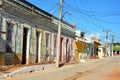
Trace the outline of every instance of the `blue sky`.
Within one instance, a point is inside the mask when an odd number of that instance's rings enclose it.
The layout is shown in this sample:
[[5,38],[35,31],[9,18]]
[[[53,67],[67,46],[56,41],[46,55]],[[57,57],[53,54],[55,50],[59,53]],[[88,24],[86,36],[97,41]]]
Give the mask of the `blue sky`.
[[[107,33],[103,32],[104,29],[112,31],[109,34],[109,38],[111,41],[111,34],[115,35],[115,42],[120,42],[120,11],[120,0],[64,0],[63,7],[63,15],[65,12],[69,12],[71,14],[65,14],[63,18],[65,21],[71,24],[74,23],[77,25],[77,30],[82,30],[86,32],[86,34],[100,34],[100,38],[103,43],[105,42],[105,38],[106,34]],[[46,11],[49,13],[53,14],[54,16],[59,17],[59,0],[26,0],[29,2]]]

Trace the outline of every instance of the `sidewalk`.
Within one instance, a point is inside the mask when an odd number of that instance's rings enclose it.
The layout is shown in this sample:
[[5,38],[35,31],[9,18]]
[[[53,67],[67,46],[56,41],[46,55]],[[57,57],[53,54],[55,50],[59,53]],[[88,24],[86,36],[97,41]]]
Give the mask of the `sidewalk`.
[[36,71],[44,70],[52,68],[55,68],[55,64],[46,64],[44,65],[38,65],[28,66],[24,66],[14,67],[8,70],[2,71],[0,73],[0,80],[4,78],[10,77],[14,76],[18,74],[29,73]]

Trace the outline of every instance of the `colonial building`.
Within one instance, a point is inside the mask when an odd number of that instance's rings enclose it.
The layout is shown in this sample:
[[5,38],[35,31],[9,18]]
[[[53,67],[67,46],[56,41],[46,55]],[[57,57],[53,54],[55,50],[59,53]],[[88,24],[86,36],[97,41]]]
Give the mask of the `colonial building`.
[[87,42],[85,38],[84,39],[84,35],[83,32],[79,32],[81,33],[76,34],[76,39],[74,45],[74,50],[75,48],[74,52],[75,50],[74,55],[75,59],[78,63],[80,60],[81,58],[82,60],[82,55],[87,56]]
[[82,54],[85,58],[87,55],[87,43],[83,41],[76,41],[74,45],[75,47],[75,53],[74,57],[75,55],[75,59],[78,63],[80,60],[81,58],[82,60]]
[[[0,45],[0,65],[6,65],[25,64],[29,65],[30,64],[40,63],[49,62],[55,62],[56,58],[56,43],[57,39],[58,19],[52,15],[44,11],[30,3],[26,1],[22,0],[2,0],[4,1],[0,1]],[[60,53],[60,61],[63,62],[67,62],[71,60],[73,55],[73,47],[75,31],[75,28],[71,25],[65,22],[62,22],[61,38]]]
[[[69,61],[73,60],[74,46],[75,35],[75,31],[76,25],[72,24],[71,25],[63,21],[62,24],[61,33],[60,44],[61,42],[60,47],[60,62],[65,63],[65,62],[69,62]],[[56,44],[57,36],[58,26],[57,28],[58,23],[58,19],[54,17],[52,22],[56,25],[51,27],[53,28],[52,36],[53,34],[53,41],[51,42],[54,42],[52,46],[53,47],[53,51],[55,52],[51,52],[55,54],[56,52]]]

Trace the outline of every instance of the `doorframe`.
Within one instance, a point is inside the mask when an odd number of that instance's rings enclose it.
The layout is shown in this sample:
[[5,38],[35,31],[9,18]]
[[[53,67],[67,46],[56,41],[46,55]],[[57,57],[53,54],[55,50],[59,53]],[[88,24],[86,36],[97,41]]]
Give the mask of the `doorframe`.
[[[40,63],[41,62],[41,42],[42,42],[42,30],[41,29],[36,29],[36,33],[39,32],[39,39],[38,40],[39,40],[39,43],[38,43],[39,45],[38,45],[38,53],[37,54],[38,54],[38,63]],[[36,46],[37,47],[37,46]],[[37,51],[36,52],[37,52]]]
[[[26,65],[30,64],[29,63],[29,56],[30,44],[30,39],[31,27],[30,26],[26,24],[22,24],[23,30],[24,33],[24,28],[27,28],[28,29],[27,38],[26,51]],[[23,43],[22,46],[23,48]],[[23,33],[23,35],[24,35],[24,34]],[[23,52],[22,53],[23,55]]]
[[64,37],[61,37],[60,40],[61,41],[60,44],[61,42],[60,47],[60,61],[63,62],[63,58],[64,54],[63,55],[64,51],[63,53],[64,49]]
[[66,62],[69,62],[69,51],[68,53],[69,47],[69,39],[66,39]]

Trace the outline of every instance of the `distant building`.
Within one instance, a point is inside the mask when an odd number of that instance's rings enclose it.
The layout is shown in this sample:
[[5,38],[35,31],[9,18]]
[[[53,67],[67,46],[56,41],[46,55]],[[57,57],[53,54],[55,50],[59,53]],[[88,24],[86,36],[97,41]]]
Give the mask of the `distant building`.
[[94,43],[94,54],[91,56],[94,58],[98,58],[98,49],[101,44],[100,45],[100,40],[95,40]]
[[103,58],[105,55],[105,46],[104,45],[100,45],[98,48],[98,58]]
[[75,49],[74,56],[76,61],[79,62],[81,58],[81,57],[83,54],[85,58],[98,58],[98,49],[101,44],[100,45],[100,40],[97,40],[96,38],[93,40],[90,38],[86,36],[81,37],[81,35],[82,31],[77,31],[76,35],[76,39],[74,45]]
[[76,39],[74,45],[74,50],[75,48],[74,52],[75,50],[74,55],[74,57],[77,62],[79,62],[82,57],[82,55],[86,56],[85,55],[87,56],[87,43],[85,42],[87,42],[85,38],[84,39],[84,35],[82,31],[80,32],[79,30],[76,34]]

